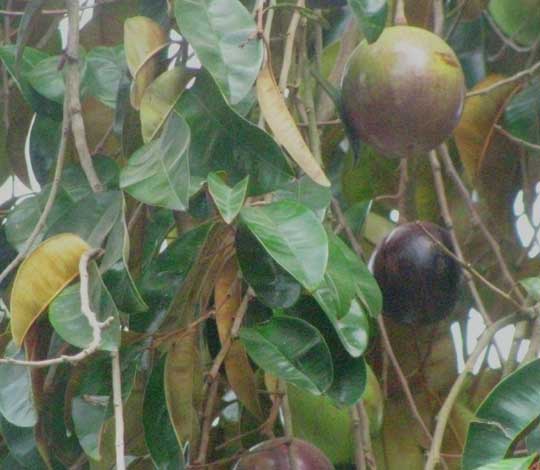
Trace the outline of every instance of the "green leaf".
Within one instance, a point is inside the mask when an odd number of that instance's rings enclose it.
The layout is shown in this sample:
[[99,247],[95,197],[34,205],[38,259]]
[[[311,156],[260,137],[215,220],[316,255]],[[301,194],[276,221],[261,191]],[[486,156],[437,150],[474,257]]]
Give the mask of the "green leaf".
[[158,470],[184,470],[185,467],[182,450],[178,444],[175,433],[170,420],[165,399],[164,382],[164,378],[165,360],[162,358],[154,365],[146,388],[143,409],[143,422],[145,434],[145,439],[153,462]]
[[524,89],[513,96],[505,108],[503,125],[505,129],[513,135],[525,141],[536,145],[540,144],[540,128],[539,124],[540,116],[540,79],[536,78],[527,86]]
[[113,47],[97,47],[93,49],[86,55],[87,77],[86,76],[88,94],[96,98],[106,105],[114,109],[116,106],[116,100],[120,82],[126,66],[125,55],[123,45]]
[[[80,293],[80,283],[65,288],[54,300],[49,307],[49,319],[55,330],[64,340],[73,345],[82,349],[87,347],[93,341],[93,330],[86,317],[81,310]],[[98,321],[102,322],[111,317],[115,318],[106,330],[102,330],[102,339],[100,345],[100,350],[117,351],[120,343],[120,323],[118,311],[110,294],[104,284],[95,263],[91,263],[88,270],[89,274],[89,302],[91,310],[95,313]]]
[[32,23],[39,14],[42,7],[45,4],[46,0],[30,0],[26,6],[24,12],[17,29],[16,53],[15,68],[16,75],[19,75],[20,66],[26,44],[29,39],[32,32]]
[[323,393],[331,384],[333,377],[333,369],[331,356],[327,345],[319,331],[308,323],[296,318],[284,316],[277,316],[267,323],[253,327],[240,329],[240,337],[249,355],[262,369],[295,385],[316,394]]
[[462,470],[473,470],[487,464],[497,462],[507,456],[514,443],[523,437],[523,433],[540,417],[540,411],[538,407],[540,400],[540,358],[524,365],[508,376],[495,387],[479,407],[470,425],[462,459]]
[[289,183],[282,188],[278,189],[274,194],[275,195],[274,200],[290,199],[295,200],[316,212],[324,211],[330,204],[332,194],[330,188],[322,186],[316,183],[310,178],[306,176],[302,176],[301,178]]
[[62,129],[62,123],[43,115],[37,113],[30,132],[29,147],[30,160],[33,172],[40,185],[45,185],[49,180],[57,158]]
[[26,469],[39,470],[46,470],[47,468],[40,455],[38,448],[34,429],[31,427],[17,427],[6,420],[0,417],[0,428],[3,439],[9,450],[12,458],[16,461],[15,465],[5,462],[2,468],[8,470]]
[[256,207],[246,207],[240,211],[242,221],[255,236],[271,256],[287,271],[308,289],[313,290],[322,282],[328,259],[328,240],[324,229],[314,213],[304,206],[291,200],[284,200],[278,202]]
[[350,7],[355,15],[360,27],[361,32],[363,33],[369,43],[375,42],[382,32],[385,26],[388,13],[388,5],[387,0],[349,0]]
[[236,252],[243,277],[253,289],[261,302],[272,308],[287,308],[293,305],[298,299],[302,290],[302,286],[270,256],[247,228],[240,226],[237,231],[236,238]]
[[[16,426],[25,428],[34,426],[37,422],[38,417],[34,402],[30,372],[30,368],[11,364],[0,364],[0,412],[7,421]],[[11,341],[6,348],[5,356],[21,360],[25,360],[25,355],[23,350],[17,351],[16,345]]]
[[174,109],[182,114],[190,126],[192,134],[190,154],[190,167],[192,178],[192,194],[198,190],[211,171],[224,171],[228,176],[230,184],[235,184],[249,175],[248,195],[253,196],[268,193],[280,187],[292,179],[293,173],[281,149],[270,135],[248,121],[228,106],[211,76],[203,70],[199,74],[193,87],[182,94]]
[[522,458],[505,459],[498,462],[482,466],[475,470],[528,470],[532,464],[537,458],[537,454],[531,456]]
[[529,278],[523,279],[519,281],[520,283],[525,289],[532,300],[536,302],[540,302],[540,277],[531,277]]
[[263,42],[257,38],[255,20],[239,0],[175,0],[175,16],[181,33],[188,41],[195,51],[201,63],[211,73],[224,95],[231,104],[237,104],[248,94],[258,74],[263,59]]
[[248,176],[231,188],[228,187],[220,176],[216,173],[210,173],[207,178],[209,191],[222,217],[227,224],[230,224],[238,214],[243,206],[247,191],[249,180]]
[[182,116],[173,112],[168,119],[160,139],[143,146],[132,155],[120,174],[120,185],[125,191],[138,200],[147,204],[163,207],[175,210],[183,210],[187,209],[190,193],[189,152],[190,142],[190,128]]

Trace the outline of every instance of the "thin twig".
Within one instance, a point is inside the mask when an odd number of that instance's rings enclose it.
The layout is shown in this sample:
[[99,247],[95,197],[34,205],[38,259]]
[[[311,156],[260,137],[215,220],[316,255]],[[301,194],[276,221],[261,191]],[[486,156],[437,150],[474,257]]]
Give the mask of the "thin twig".
[[497,132],[504,136],[508,139],[531,150],[540,151],[540,145],[532,143],[533,142],[526,141],[516,136],[509,132],[500,125],[496,124],[494,128]]
[[540,70],[540,62],[537,62],[527,69],[521,71],[512,76],[498,81],[489,86],[482,88],[478,90],[468,92],[466,96],[468,98],[473,96],[477,96],[487,94],[505,85],[509,84],[526,79],[530,78]]
[[79,39],[79,15],[80,11],[79,0],[66,0],[68,16],[68,32],[66,52],[65,100],[68,102],[72,132],[82,168],[93,191],[98,192],[103,191],[103,186],[93,166],[92,159],[87,142],[84,122],[82,116],[80,98]]
[[[93,9],[98,7],[102,5],[114,3],[120,0],[95,0],[95,4],[80,7],[80,10]],[[66,9],[44,9],[39,12],[43,15],[66,15],[69,11]],[[9,16],[23,16],[25,12],[23,11],[16,11],[8,9],[0,9],[0,15]]]
[[356,406],[352,406],[350,410],[353,426],[353,432],[355,444],[355,462],[356,470],[366,470],[366,460],[364,438],[364,432],[362,428],[363,423],[361,421],[358,410]]
[[63,114],[62,131],[58,149],[55,171],[51,185],[49,194],[44,208],[35,226],[30,235],[27,239],[23,247],[18,254],[0,275],[0,285],[8,276],[20,263],[27,255],[32,248],[37,238],[46,225],[49,216],[54,204],[60,185],[65,160],[67,136],[69,132],[69,111],[67,101],[64,101]]
[[404,392],[411,411],[414,417],[421,427],[424,433],[431,443],[432,438],[431,434],[418,409],[415,402],[410,388],[404,373],[401,368],[393,350],[384,322],[382,315],[379,315],[378,320],[379,329],[381,333],[381,337],[383,342],[384,348],[389,357]]
[[467,360],[463,370],[457,378],[446,398],[438,414],[436,426],[426,465],[424,470],[434,470],[436,465],[440,462],[441,456],[440,451],[444,435],[453,406],[459,395],[469,373],[471,373],[480,355],[489,344],[496,333],[505,326],[514,322],[519,319],[519,315],[513,314],[497,321],[484,331],[477,344],[474,350]]
[[124,428],[123,405],[122,401],[121,378],[120,356],[118,351],[112,352],[112,378],[113,400],[115,427],[115,442],[116,464],[116,470],[126,470],[124,438]]
[[204,413],[204,417],[201,434],[201,441],[197,459],[195,460],[195,464],[205,464],[210,440],[210,433],[212,425],[215,406],[218,394],[219,384],[219,380],[215,380],[211,383]]
[[345,230],[348,239],[352,247],[357,254],[363,259],[365,258],[364,252],[361,246],[357,240],[344,215],[337,199],[333,198],[331,202],[332,208],[340,226]]
[[63,363],[75,364],[85,359],[96,352],[99,348],[102,336],[102,331],[106,329],[115,320],[112,316],[102,322],[98,320],[96,315],[92,310],[90,305],[88,264],[91,259],[101,254],[102,249],[90,249],[82,255],[79,263],[80,283],[80,295],[81,311],[86,318],[92,330],[92,339],[88,346],[75,355],[63,355],[57,358],[39,361],[32,361],[18,360],[11,358],[1,358],[0,363],[26,366],[36,368],[42,368]]
[[[509,36],[505,35],[503,31],[501,30],[488,12],[489,11],[484,11],[483,14],[490,26],[503,43],[505,47],[509,47],[515,51],[519,53],[523,53],[531,51],[532,46],[522,46],[513,41],[513,36]],[[513,32],[513,35],[517,34],[521,30],[519,28]]]

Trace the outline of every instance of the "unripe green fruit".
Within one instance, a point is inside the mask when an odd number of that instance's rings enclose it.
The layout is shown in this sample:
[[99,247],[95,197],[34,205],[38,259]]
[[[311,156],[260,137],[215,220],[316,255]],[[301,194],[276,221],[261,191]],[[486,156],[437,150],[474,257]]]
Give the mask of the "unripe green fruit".
[[464,76],[460,63],[451,48],[439,37],[424,29],[407,26],[393,26],[385,29],[377,41],[371,44],[364,41],[353,52],[346,67],[342,83],[343,110],[348,124],[355,135],[385,155],[404,157],[432,150],[449,136],[457,125],[462,112],[465,92]]

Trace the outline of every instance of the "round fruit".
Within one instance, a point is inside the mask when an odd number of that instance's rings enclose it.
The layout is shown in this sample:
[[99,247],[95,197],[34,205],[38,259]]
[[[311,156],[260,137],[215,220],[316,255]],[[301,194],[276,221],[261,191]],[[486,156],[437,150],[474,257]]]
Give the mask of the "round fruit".
[[295,466],[297,470],[334,470],[333,466],[327,458],[319,449],[307,442],[299,439],[293,439],[292,442],[285,438],[266,441],[252,448],[249,453],[240,459],[233,470],[292,470],[293,468],[289,459],[289,447],[291,457],[295,459]]
[[386,155],[404,157],[432,150],[449,136],[458,123],[462,111],[465,92],[464,76],[460,63],[451,48],[439,37],[424,29],[407,26],[393,26],[385,29],[377,41],[369,45],[364,39],[349,58],[342,82],[343,109],[347,123],[354,134]]
[[489,12],[497,25],[504,33],[518,43],[526,45],[532,45],[537,39],[540,32],[540,0],[491,0],[489,4]]
[[377,248],[371,261],[373,273],[381,289],[383,298],[383,314],[400,323],[415,324],[427,324],[444,318],[450,314],[457,300],[461,270],[457,261],[445,252],[441,246],[436,243],[434,239],[443,244],[448,250],[452,250],[452,244],[448,231],[431,222],[416,222],[398,226],[383,240]]

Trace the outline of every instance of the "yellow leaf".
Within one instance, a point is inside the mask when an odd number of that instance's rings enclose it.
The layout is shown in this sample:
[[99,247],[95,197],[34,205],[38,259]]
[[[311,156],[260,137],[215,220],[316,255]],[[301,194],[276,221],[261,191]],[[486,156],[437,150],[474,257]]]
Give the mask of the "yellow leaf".
[[154,79],[158,71],[158,59],[157,52],[161,51],[168,43],[168,38],[166,32],[159,24],[147,17],[141,16],[136,16],[125,21],[124,26],[124,39],[126,59],[129,70],[134,79],[131,91],[131,102],[134,108],[138,110],[144,92],[146,88]]
[[142,98],[140,106],[140,115],[143,139],[145,143],[151,141],[159,130],[177,101],[183,92],[188,82],[194,75],[182,68],[176,67],[165,72],[155,79],[146,89]]
[[29,329],[54,298],[79,274],[79,259],[90,247],[85,241],[73,234],[66,233],[57,235],[46,240],[37,247],[20,266],[15,279],[11,296],[11,329],[14,342],[20,346]]
[[[214,297],[216,308],[216,320],[221,343],[225,344],[229,336],[232,325],[242,301],[241,285],[238,279],[238,268],[236,259],[232,258],[227,263],[222,270],[215,284]],[[262,419],[262,412],[258,398],[255,375],[248,360],[247,354],[242,344],[237,339],[233,341],[225,359],[225,371],[231,387],[242,403],[254,416]]]
[[267,63],[260,72],[256,82],[257,94],[262,114],[273,133],[276,139],[289,153],[291,157],[313,181],[323,186],[330,187],[330,182],[321,167],[312,154],[302,137],[291,114],[288,109]]

